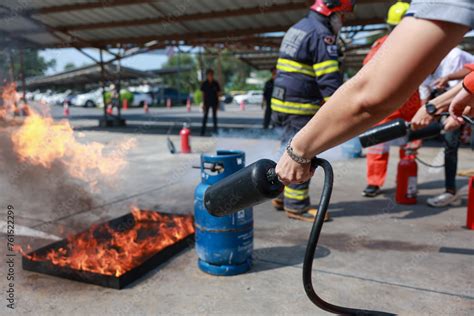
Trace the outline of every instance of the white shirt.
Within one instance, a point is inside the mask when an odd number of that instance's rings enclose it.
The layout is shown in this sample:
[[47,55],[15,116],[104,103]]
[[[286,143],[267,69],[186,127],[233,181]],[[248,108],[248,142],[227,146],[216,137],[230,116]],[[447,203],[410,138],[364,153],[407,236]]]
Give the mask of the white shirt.
[[[449,52],[447,56],[443,59],[435,71],[426,78],[419,88],[420,98],[423,100],[428,99],[432,90],[434,87],[434,81],[442,77],[446,76],[459,70],[463,68],[465,64],[474,63],[474,55],[471,54],[456,47]],[[451,88],[456,85],[461,81],[459,80],[452,80],[448,82],[448,88]]]

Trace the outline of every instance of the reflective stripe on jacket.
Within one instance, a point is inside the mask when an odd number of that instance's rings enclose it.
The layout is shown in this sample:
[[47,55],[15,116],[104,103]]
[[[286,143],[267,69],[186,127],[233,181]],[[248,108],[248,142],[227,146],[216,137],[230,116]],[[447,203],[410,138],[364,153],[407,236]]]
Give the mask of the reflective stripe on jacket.
[[302,115],[314,115],[328,98],[332,95],[342,83],[342,75],[339,67],[336,37],[332,32],[329,23],[329,19],[311,10],[306,17],[301,20],[287,31],[282,42],[277,67],[278,72],[275,81],[272,100],[272,110],[284,113]]

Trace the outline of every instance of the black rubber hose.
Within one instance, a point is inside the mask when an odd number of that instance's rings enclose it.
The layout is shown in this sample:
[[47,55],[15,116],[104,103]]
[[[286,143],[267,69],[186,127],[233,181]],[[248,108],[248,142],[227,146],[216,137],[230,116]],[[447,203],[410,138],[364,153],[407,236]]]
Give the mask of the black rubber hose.
[[312,281],[312,268],[315,254],[319,238],[329,204],[332,192],[334,176],[332,167],[328,161],[320,158],[316,158],[314,163],[322,168],[324,172],[324,183],[322,192],[317,216],[313,224],[305,254],[303,265],[303,282],[305,291],[309,299],[320,308],[328,312],[341,315],[396,315],[394,314],[375,311],[365,310],[343,307],[331,304],[325,301],[317,295],[314,289]]

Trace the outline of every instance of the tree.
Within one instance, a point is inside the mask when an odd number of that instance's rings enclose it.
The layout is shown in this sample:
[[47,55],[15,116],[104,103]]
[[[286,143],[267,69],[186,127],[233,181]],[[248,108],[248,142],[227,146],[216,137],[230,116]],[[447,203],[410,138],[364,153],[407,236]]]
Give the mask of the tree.
[[[45,75],[46,70],[56,65],[56,60],[54,59],[47,61],[39,55],[39,51],[34,49],[23,49],[23,55],[25,78],[36,76]],[[4,50],[0,52],[0,74],[1,80],[10,80],[9,75],[12,64],[13,64],[13,72],[14,80],[18,80],[21,78],[20,74],[21,70],[20,65],[20,55],[22,52],[18,49],[12,49],[10,50]]]
[[63,68],[64,71],[69,71],[74,69],[77,68],[75,64],[71,62],[69,62],[65,64]]
[[[222,75],[223,83],[226,90],[244,90],[254,88],[247,84],[246,81],[252,71],[252,67],[234,56],[231,51],[225,50],[221,52]],[[219,79],[218,75],[218,59],[217,52],[209,52],[203,56],[204,67],[205,69],[210,68],[214,69],[217,79]]]
[[163,78],[163,82],[167,85],[172,87],[178,89],[183,92],[191,92],[199,87],[199,82],[197,74],[198,68],[194,57],[190,54],[185,54],[179,53],[170,57],[169,57],[167,62],[163,66],[164,69],[169,68],[177,68],[175,69],[183,68],[187,70],[178,72],[173,74],[165,75]]

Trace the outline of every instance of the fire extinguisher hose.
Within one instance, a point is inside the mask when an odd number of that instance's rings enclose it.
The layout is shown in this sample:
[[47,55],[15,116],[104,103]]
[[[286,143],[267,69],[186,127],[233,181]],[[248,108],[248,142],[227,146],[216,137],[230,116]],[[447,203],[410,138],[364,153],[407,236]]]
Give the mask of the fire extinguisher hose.
[[426,166],[430,168],[444,168],[445,166],[445,164],[439,165],[433,165],[424,161],[420,158],[419,157],[415,157],[415,160],[422,164],[422,165]]
[[332,192],[334,176],[332,167],[328,161],[320,158],[315,158],[313,161],[314,164],[321,167],[324,172],[324,182],[317,216],[313,224],[305,254],[303,265],[303,282],[305,291],[309,299],[318,307],[328,312],[341,315],[396,315],[394,314],[376,311],[364,310],[351,308],[334,305],[323,300],[314,290],[312,279],[312,270],[314,258],[319,238],[329,204]]

